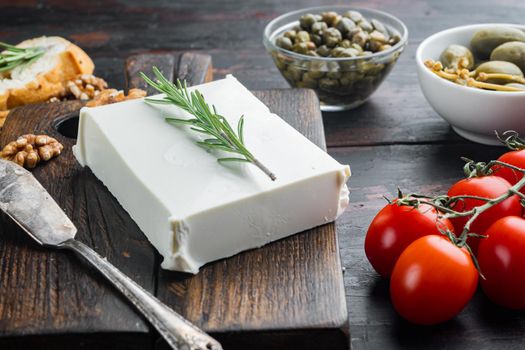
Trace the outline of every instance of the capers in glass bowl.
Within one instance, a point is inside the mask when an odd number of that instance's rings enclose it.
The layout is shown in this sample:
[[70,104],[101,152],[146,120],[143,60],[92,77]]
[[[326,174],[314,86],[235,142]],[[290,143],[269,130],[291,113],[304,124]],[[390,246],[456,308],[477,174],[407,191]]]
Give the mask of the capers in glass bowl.
[[354,8],[347,6],[330,6],[305,9],[288,13],[276,18],[267,25],[264,32],[264,43],[279,71],[292,87],[314,89],[320,99],[322,111],[336,111],[354,108],[365,102],[390,72],[406,45],[408,33],[404,24],[394,16],[375,10]]

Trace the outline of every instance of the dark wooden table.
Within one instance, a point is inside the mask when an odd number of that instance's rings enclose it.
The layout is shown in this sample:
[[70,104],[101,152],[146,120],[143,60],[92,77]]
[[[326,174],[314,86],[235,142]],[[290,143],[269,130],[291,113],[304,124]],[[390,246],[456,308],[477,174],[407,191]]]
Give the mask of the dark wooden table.
[[[525,6],[521,0],[478,1],[428,0],[424,1],[402,0],[353,1],[354,6],[375,8],[390,12],[404,21],[410,31],[408,46],[392,73],[367,104],[354,111],[324,115],[327,144],[332,155],[342,162],[351,164],[353,175],[349,183],[352,192],[350,209],[337,221],[350,321],[351,344],[354,349],[440,348],[455,349],[515,349],[525,346],[525,314],[501,309],[493,305],[480,293],[455,320],[437,327],[414,327],[401,320],[392,309],[388,293],[388,283],[378,277],[366,260],[363,249],[364,235],[373,216],[384,204],[383,195],[394,195],[396,187],[433,193],[445,191],[450,184],[461,177],[459,155],[487,161],[503,152],[502,148],[481,146],[461,139],[449,127],[427,104],[418,86],[414,62],[415,51],[419,42],[432,33],[450,27],[469,23],[502,22],[522,23],[525,13]],[[122,71],[125,57],[147,51],[193,50],[213,55],[216,78],[232,72],[251,89],[283,88],[287,86],[262,46],[262,30],[269,20],[286,11],[336,1],[283,1],[279,0],[235,1],[138,1],[67,1],[1,0],[0,5],[0,40],[13,43],[40,35],[59,35],[67,37],[81,46],[95,59],[97,74],[106,78],[115,87],[124,87]]]

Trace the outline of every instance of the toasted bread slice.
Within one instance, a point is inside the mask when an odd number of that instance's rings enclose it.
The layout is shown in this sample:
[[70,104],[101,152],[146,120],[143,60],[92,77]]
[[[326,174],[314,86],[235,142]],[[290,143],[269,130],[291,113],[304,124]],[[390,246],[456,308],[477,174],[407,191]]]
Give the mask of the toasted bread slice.
[[23,47],[45,47],[45,54],[30,64],[18,66],[8,72],[0,73],[0,127],[3,123],[3,116],[8,115],[6,111],[21,105],[44,102],[53,97],[57,97],[64,94],[67,81],[73,79],[79,74],[92,74],[94,69],[93,61],[89,57],[82,49],[63,38],[54,36],[49,38],[45,36],[24,41],[16,46]]

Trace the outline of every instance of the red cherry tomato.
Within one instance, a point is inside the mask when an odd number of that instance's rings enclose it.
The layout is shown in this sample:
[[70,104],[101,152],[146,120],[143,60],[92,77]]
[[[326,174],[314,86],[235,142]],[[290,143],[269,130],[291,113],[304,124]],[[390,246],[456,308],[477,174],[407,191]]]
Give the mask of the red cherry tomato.
[[525,309],[525,220],[519,217],[505,217],[495,222],[486,232],[487,238],[481,240],[478,251],[478,261],[481,272],[485,275],[485,280],[481,280],[482,289],[485,293],[493,302],[512,309]]
[[[517,150],[508,152],[499,157],[498,160],[520,168],[525,169],[525,150]],[[499,176],[505,179],[512,185],[516,184],[523,176],[523,174],[507,167],[497,165],[492,168],[494,171],[494,175]],[[525,187],[520,190],[520,192],[525,194]]]
[[414,323],[428,325],[444,322],[451,319],[461,311],[471,299],[477,287],[478,273],[468,251],[464,248],[458,248],[445,236],[430,235],[421,238],[412,243],[401,255],[396,263],[391,277],[390,292],[394,307],[401,316]]
[[406,247],[419,238],[430,234],[439,235],[438,225],[443,229],[453,231],[453,227],[450,221],[446,219],[442,220],[438,223],[438,212],[432,207],[428,205],[421,205],[418,209],[408,206],[400,206],[394,203],[385,206],[375,217],[369,227],[365,241],[365,252],[368,259],[375,270],[382,276],[387,278],[389,277],[398,258]]
[[[451,187],[448,192],[448,196],[470,195],[493,199],[507,192],[511,186],[507,180],[497,176],[486,176],[460,180]],[[494,222],[503,217],[510,216],[521,216],[522,210],[518,196],[513,196],[482,213],[473,223],[470,232],[483,235],[486,231]],[[483,200],[470,199],[466,199],[462,202],[457,202],[454,210],[461,212],[469,210],[477,206],[485,204]],[[469,217],[462,217],[449,220],[453,223],[456,235],[460,235],[466,222]],[[479,238],[469,238],[467,242],[475,254],[479,243]]]

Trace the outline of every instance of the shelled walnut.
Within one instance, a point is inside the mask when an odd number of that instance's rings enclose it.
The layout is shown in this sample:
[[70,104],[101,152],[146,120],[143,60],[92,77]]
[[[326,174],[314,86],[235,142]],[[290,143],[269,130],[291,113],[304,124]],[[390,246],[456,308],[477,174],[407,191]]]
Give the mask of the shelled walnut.
[[141,98],[147,95],[146,91],[139,89],[130,89],[126,96],[122,90],[119,91],[115,89],[106,89],[102,91],[86,104],[87,107],[93,107],[98,106],[135,99]]
[[88,74],[83,74],[76,77],[76,79],[66,82],[66,95],[73,95],[76,99],[85,100],[93,99],[95,97],[103,90],[107,89],[108,85],[104,79]]
[[13,141],[6,145],[0,152],[0,158],[12,161],[28,169],[34,168],[41,161],[47,161],[59,155],[63,149],[63,145],[54,138],[46,135],[41,135],[27,134],[21,136],[15,141]]

